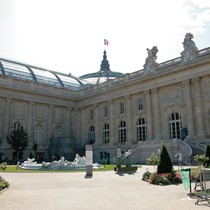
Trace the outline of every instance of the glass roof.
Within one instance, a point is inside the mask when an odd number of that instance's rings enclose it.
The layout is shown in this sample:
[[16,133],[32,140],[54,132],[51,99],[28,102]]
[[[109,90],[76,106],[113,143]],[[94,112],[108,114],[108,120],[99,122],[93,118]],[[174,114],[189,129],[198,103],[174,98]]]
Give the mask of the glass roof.
[[110,70],[110,66],[108,61],[107,58],[106,52],[104,49],[103,55],[103,59],[100,66],[100,70],[97,72],[86,74],[81,76],[80,79],[84,79],[88,81],[89,83],[94,84],[98,84],[103,83],[111,79],[114,79],[123,76],[123,74],[119,72],[114,72]]
[[6,59],[0,58],[0,75],[3,75],[23,80],[27,80],[35,82],[42,84],[47,85],[74,90],[79,90],[82,86],[87,84],[88,82],[71,75],[72,74],[64,74],[44,69],[26,64],[23,64],[15,61],[11,61]]

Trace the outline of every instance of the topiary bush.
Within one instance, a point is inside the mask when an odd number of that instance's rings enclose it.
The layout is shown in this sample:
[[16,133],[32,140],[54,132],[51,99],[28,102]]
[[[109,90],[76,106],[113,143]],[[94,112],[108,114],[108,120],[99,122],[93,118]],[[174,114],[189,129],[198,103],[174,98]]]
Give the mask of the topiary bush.
[[158,174],[167,173],[171,173],[173,170],[173,165],[171,159],[167,150],[166,146],[163,143],[162,148],[160,156],[160,160],[158,164],[157,171]]

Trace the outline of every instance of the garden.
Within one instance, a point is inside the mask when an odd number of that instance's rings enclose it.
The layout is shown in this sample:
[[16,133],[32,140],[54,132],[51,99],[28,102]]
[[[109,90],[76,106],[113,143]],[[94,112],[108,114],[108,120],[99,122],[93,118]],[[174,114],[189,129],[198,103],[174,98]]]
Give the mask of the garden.
[[[182,183],[182,179],[181,170],[174,170],[173,164],[170,157],[166,147],[163,143],[161,151],[159,156],[152,154],[147,160],[147,164],[150,165],[154,165],[155,171],[156,172],[151,172],[147,170],[143,175],[142,180],[146,181],[151,184],[159,185],[163,185],[178,184]],[[196,166],[190,167],[190,178],[191,182],[195,182],[195,183],[200,181],[200,172],[202,167],[209,167],[210,163],[210,147],[208,144],[206,150],[205,154],[201,155],[195,155],[194,160],[199,164]]]

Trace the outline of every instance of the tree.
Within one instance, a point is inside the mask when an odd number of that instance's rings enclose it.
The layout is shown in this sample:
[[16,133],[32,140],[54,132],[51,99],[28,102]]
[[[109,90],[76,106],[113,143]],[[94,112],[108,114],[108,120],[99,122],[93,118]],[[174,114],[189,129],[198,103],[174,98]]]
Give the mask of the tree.
[[18,160],[22,159],[23,153],[23,151],[28,144],[30,138],[27,133],[21,125],[16,128],[17,129],[12,130],[10,134],[7,137],[7,143],[10,144],[12,149],[14,149],[16,155]]
[[160,156],[160,160],[157,168],[157,172],[158,174],[167,173],[171,173],[173,169],[173,165],[171,159],[167,150],[166,146],[163,143],[161,152]]

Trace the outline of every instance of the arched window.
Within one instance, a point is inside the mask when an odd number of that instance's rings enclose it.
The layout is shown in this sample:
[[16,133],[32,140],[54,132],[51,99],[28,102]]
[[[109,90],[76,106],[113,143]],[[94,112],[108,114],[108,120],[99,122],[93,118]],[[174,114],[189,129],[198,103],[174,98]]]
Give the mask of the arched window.
[[109,124],[105,123],[107,124],[104,124],[103,133],[103,143],[106,143],[104,144],[109,143],[110,139],[110,133],[109,128]]
[[54,138],[58,138],[63,136],[63,130],[61,126],[56,126],[54,129]]
[[38,144],[39,145],[43,144],[42,143],[43,137],[43,128],[41,124],[37,124],[34,129],[33,135],[34,143]]
[[146,131],[147,126],[146,128],[146,123],[144,118],[139,118],[137,122],[137,141],[145,141],[147,137],[146,134],[147,136],[147,129]]
[[126,142],[126,122],[125,121],[121,121],[119,125],[119,141],[120,143],[125,142]]
[[180,117],[179,113],[175,113],[177,112],[173,113],[169,116],[169,127],[170,139],[177,138],[177,139],[181,139],[181,130],[182,126],[181,115]]

